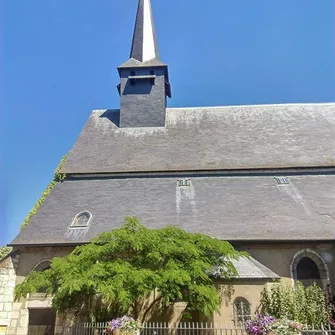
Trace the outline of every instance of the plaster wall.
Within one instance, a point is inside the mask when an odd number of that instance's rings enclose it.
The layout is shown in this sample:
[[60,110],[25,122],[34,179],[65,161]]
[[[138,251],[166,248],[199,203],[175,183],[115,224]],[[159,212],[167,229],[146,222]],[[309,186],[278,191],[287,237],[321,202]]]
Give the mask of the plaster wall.
[[326,264],[329,272],[329,276],[332,292],[332,294],[335,294],[335,243],[298,243],[286,244],[262,244],[244,245],[240,248],[250,253],[251,256],[283,278],[291,279],[290,267],[295,254],[301,250],[310,249],[320,255]]
[[51,260],[55,257],[63,257],[69,254],[74,248],[72,247],[43,247],[39,248],[26,248],[20,252],[20,259],[16,270],[17,278],[16,283],[22,282],[25,276],[26,276],[40,263],[44,261]]
[[219,284],[221,291],[222,300],[221,301],[220,310],[221,314],[215,313],[213,315],[213,323],[217,325],[225,326],[235,328],[234,320],[233,311],[233,304],[235,299],[239,297],[245,298],[250,304],[252,315],[256,312],[258,305],[260,295],[264,287],[270,284],[265,281],[253,281],[249,281],[237,282],[232,282],[228,284],[222,283]]

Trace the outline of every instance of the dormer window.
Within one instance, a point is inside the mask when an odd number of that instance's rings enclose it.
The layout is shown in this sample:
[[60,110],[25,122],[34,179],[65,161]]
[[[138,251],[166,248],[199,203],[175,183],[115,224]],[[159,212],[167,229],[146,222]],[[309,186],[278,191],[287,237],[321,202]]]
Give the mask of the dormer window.
[[181,179],[177,180],[177,186],[180,187],[191,187],[191,180],[187,178],[183,179]]
[[88,211],[85,211],[78,213],[74,218],[71,225],[71,228],[80,228],[87,227],[92,218],[92,214]]
[[289,178],[284,176],[279,176],[281,177],[274,177],[275,181],[276,181],[277,185],[281,186],[290,185],[290,183]]

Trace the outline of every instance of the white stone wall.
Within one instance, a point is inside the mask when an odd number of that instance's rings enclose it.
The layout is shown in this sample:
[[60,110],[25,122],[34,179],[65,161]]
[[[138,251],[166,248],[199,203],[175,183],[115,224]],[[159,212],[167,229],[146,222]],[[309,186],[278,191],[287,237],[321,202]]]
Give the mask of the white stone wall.
[[[11,257],[7,257],[0,262],[0,335],[9,334],[10,325],[13,315],[13,310],[14,292],[16,277],[14,266],[14,263]],[[17,260],[14,261],[17,262]]]
[[28,331],[28,311],[26,302],[14,302],[14,290],[16,283],[16,270],[19,260],[19,255],[11,257],[8,257],[0,262],[0,335],[26,335]]

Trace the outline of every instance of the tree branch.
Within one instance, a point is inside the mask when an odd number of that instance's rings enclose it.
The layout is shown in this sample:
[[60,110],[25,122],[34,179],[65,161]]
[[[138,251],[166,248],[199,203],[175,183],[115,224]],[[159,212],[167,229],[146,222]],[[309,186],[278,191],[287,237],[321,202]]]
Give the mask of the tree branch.
[[145,312],[144,313],[142,317],[141,322],[142,323],[144,322],[147,315],[150,309],[158,302],[163,298],[160,296],[159,296],[153,300],[149,305]]

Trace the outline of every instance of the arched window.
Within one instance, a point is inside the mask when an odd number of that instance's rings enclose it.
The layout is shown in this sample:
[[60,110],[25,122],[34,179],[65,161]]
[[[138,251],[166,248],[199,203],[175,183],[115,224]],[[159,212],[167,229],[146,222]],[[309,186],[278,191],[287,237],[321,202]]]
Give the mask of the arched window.
[[293,258],[291,265],[291,278],[297,281],[301,281],[304,286],[308,286],[314,283],[318,284],[321,288],[325,289],[329,283],[329,274],[327,265],[321,257],[314,251],[309,249],[305,249],[296,253]]
[[[49,260],[43,260],[34,267],[33,271],[41,271],[39,272],[45,271],[49,269],[50,269],[51,265],[51,261]],[[45,286],[44,288],[40,288],[37,293],[40,294],[44,294],[47,290],[47,288]],[[36,294],[32,296],[34,297],[35,296],[36,298]]]
[[251,309],[249,301],[243,297],[238,297],[234,300],[233,307],[233,317],[235,325],[244,325],[244,324],[247,320],[251,318]]
[[51,266],[51,261],[49,260],[44,260],[42,261],[36,265],[33,269],[33,271],[44,271],[50,268]]
[[92,215],[91,213],[87,211],[83,211],[83,212],[78,213],[74,218],[72,222],[71,227],[87,227],[92,217]]
[[308,257],[304,257],[298,262],[297,267],[297,279],[300,280],[310,279],[314,279],[318,280],[321,279],[320,276],[319,270],[315,262]]

